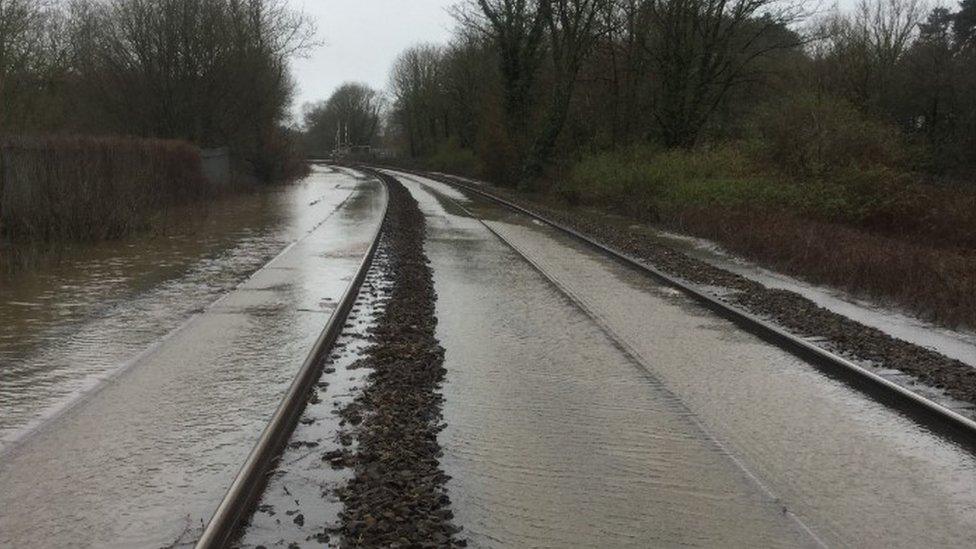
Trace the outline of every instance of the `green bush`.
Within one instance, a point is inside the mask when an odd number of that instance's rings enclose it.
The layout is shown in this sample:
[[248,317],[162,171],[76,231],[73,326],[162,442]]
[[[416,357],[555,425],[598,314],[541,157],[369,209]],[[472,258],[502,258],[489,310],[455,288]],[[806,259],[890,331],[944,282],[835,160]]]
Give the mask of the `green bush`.
[[759,112],[753,124],[759,139],[758,147],[767,162],[791,175],[803,177],[819,177],[853,168],[896,167],[904,162],[905,148],[897,129],[867,117],[843,100],[831,97],[808,94],[788,98],[768,106]]
[[435,151],[427,160],[426,164],[431,170],[476,177],[481,175],[481,167],[479,158],[472,150],[462,148],[455,140],[449,140],[438,145]]
[[924,215],[918,210],[926,203],[920,189],[904,172],[878,165],[860,166],[855,164],[833,169],[829,176],[801,179],[762,169],[742,146],[726,145],[709,149],[664,151],[647,146],[586,157],[574,167],[569,178],[556,188],[563,197],[574,203],[610,208],[622,214],[652,220],[671,218],[689,209],[717,207],[752,211],[787,210],[811,218],[889,230],[912,223]]
[[727,145],[711,149],[663,151],[652,146],[638,146],[623,151],[603,153],[585,158],[574,167],[569,178],[558,187],[558,191],[571,202],[610,206],[625,214],[656,220],[676,208],[699,205],[738,205],[749,202],[767,202],[791,189],[776,185],[762,176],[753,162],[738,147]]

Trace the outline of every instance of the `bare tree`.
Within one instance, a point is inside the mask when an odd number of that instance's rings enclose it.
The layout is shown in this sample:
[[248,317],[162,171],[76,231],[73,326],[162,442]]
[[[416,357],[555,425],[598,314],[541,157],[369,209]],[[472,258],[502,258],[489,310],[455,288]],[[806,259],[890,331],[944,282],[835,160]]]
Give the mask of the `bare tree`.
[[959,3],[960,7],[960,11],[953,16],[953,30],[956,41],[961,48],[972,48],[976,49],[976,0],[963,0]]
[[443,64],[444,54],[442,48],[428,45],[420,45],[409,49],[401,54],[396,61],[391,72],[391,87],[394,103],[394,117],[404,129],[408,137],[411,156],[419,156],[432,151],[439,137],[448,137],[443,129],[446,114],[444,109]]
[[491,49],[482,42],[479,35],[462,29],[451,43],[444,51],[442,85],[449,114],[445,121],[445,131],[455,137],[458,145],[463,148],[472,149],[479,143],[479,128],[484,118],[484,105],[494,97],[498,79],[498,74],[493,64],[495,57]]
[[314,28],[306,17],[291,10],[283,0],[74,0],[70,17],[80,89],[87,106],[97,108],[107,130],[190,140],[202,146],[231,145],[262,177],[270,178],[281,141],[280,123],[286,118],[293,87],[288,70],[288,59],[309,48]]
[[63,51],[60,35],[57,31],[61,19],[53,4],[45,0],[0,0],[0,131],[23,128],[32,116],[43,117],[39,104],[57,76],[56,72],[63,67]]
[[[595,60],[590,63],[588,79],[607,84],[609,97],[603,107],[606,111],[603,122],[609,125],[608,131],[611,145],[616,145],[631,137],[642,124],[640,101],[642,77],[644,73],[645,56],[641,52],[639,40],[643,37],[640,31],[642,0],[608,0],[602,4],[601,23],[604,38],[596,43]],[[601,120],[591,120],[590,124],[597,124]]]
[[552,58],[553,80],[551,101],[526,169],[526,176],[535,177],[540,175],[551,157],[557,141],[565,123],[580,67],[593,48],[598,36],[598,27],[601,22],[600,15],[606,4],[605,0],[553,0],[540,6],[540,12],[546,23],[548,42]]
[[516,135],[523,135],[532,111],[532,92],[541,60],[541,50],[545,36],[546,25],[549,21],[549,5],[552,0],[474,0],[457,11],[457,16],[462,23],[483,33],[498,52],[499,66],[504,94],[504,107],[508,124]]
[[879,112],[890,108],[891,88],[896,67],[918,34],[918,28],[925,15],[925,8],[920,0],[861,0],[852,16],[833,14],[824,25],[826,38],[815,52],[823,69],[824,86],[837,90],[861,108]]
[[378,132],[383,101],[381,94],[367,85],[359,83],[346,83],[338,88],[329,99],[321,103],[307,107],[304,116],[304,121],[309,149],[321,153],[325,153],[339,146],[346,140],[353,145],[372,145]]
[[757,78],[757,61],[777,50],[794,48],[802,43],[797,34],[788,31],[788,27],[799,20],[804,14],[802,4],[772,0],[649,0],[642,9],[645,36],[643,45],[650,59],[657,89],[655,116],[663,141],[667,146],[690,147],[698,141],[704,127],[733,88]]

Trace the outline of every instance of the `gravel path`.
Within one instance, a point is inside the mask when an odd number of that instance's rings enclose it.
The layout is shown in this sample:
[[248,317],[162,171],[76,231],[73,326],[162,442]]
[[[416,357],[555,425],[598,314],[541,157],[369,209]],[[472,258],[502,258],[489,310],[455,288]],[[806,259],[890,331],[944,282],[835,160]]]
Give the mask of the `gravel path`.
[[374,342],[359,366],[370,370],[366,386],[361,395],[342,410],[341,414],[358,444],[355,454],[334,457],[355,469],[354,477],[339,494],[345,508],[341,515],[341,536],[345,547],[460,547],[467,543],[458,536],[445,487],[447,478],[439,463],[441,451],[436,435],[443,429],[441,411],[443,398],[439,391],[446,372],[443,363],[444,351],[435,337],[435,295],[431,271],[424,250],[426,223],[416,201],[399,182],[384,176],[388,182],[390,207],[384,232],[388,242],[389,275],[392,283],[391,294],[373,332]]

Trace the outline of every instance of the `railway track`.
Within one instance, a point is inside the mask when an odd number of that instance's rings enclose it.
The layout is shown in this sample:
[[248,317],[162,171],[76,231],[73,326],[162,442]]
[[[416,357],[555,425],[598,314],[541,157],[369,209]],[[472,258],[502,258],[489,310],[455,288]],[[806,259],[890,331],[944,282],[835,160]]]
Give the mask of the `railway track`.
[[[804,360],[832,377],[840,379],[881,402],[920,422],[930,429],[976,452],[976,422],[960,414],[890,381],[850,361],[712,296],[691,284],[670,275],[638,259],[611,248],[584,234],[479,187],[444,175],[419,172],[409,172],[441,182],[463,191],[476,195],[545,224],[597,250],[607,257],[636,269],[677,290],[748,332]],[[322,360],[329,352],[344,325],[375,254],[384,224],[381,224],[354,278],[346,289],[340,302],[275,413],[196,544],[199,549],[226,547],[233,543],[235,535],[247,519],[265,484],[265,479],[288,440],[304,407],[308,394],[321,374]],[[565,293],[565,289],[501,234],[486,225],[486,227]],[[392,176],[369,168],[356,168],[378,178],[385,185]],[[454,204],[467,211],[464,205]]]
[[[331,317],[316,341],[278,407],[230,487],[196,544],[197,549],[208,549],[225,547],[231,544],[238,529],[249,516],[251,509],[263,490],[267,474],[287,442],[304,409],[307,398],[322,372],[323,359],[328,356],[334,343],[342,331],[375,255],[388,214],[389,200],[387,192],[382,220],[372,237],[371,243],[354,276],[346,288]],[[360,170],[376,177],[388,189],[385,176],[370,170]]]
[[[851,361],[713,296],[692,284],[668,274],[634,257],[614,249],[579,231],[474,185],[449,176],[404,170],[405,172],[429,178],[476,195],[545,224],[597,250],[606,256],[636,269],[681,292],[720,316],[732,322],[744,330],[800,358],[834,378],[840,379],[875,399],[897,410],[947,438],[976,452],[976,421],[893,382]],[[500,238],[511,246],[503,236],[492,230]],[[516,252],[525,257],[518,249],[513,246]]]

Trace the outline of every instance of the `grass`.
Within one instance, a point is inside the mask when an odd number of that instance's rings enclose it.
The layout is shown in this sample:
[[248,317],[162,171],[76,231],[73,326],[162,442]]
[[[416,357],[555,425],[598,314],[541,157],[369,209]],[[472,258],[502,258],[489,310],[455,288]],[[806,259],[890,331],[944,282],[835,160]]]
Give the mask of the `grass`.
[[481,162],[475,152],[461,147],[452,139],[439,145],[432,155],[425,160],[425,164],[430,170],[472,177],[482,175]]

